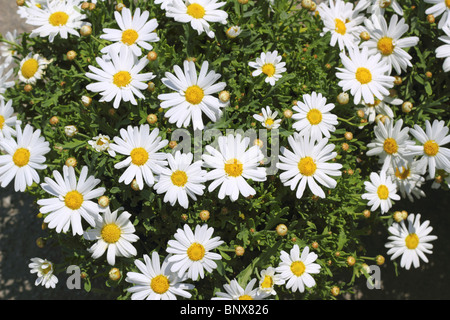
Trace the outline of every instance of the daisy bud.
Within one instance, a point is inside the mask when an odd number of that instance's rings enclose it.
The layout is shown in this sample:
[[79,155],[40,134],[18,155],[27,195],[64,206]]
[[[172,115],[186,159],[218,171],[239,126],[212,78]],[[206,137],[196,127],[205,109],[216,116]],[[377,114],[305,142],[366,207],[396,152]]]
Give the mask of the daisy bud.
[[435,23],[435,19],[434,15],[430,14],[428,15],[427,16],[427,21],[431,24]]
[[84,10],[90,9],[89,8],[89,2],[83,2],[81,5],[81,9]]
[[276,228],[276,230],[277,234],[281,236],[285,236],[287,234],[288,228],[283,224],[279,224]]
[[239,0],[237,1],[241,4],[247,4],[248,2],[248,0]]
[[43,248],[45,245],[45,240],[41,237],[40,237],[36,239],[36,244],[39,248]]
[[81,272],[80,276],[83,280],[84,279],[88,278],[88,274],[84,271],[82,272]]
[[344,105],[348,103],[349,101],[349,97],[348,93],[344,92],[341,92],[337,97],[337,101],[339,104]]
[[94,3],[89,3],[89,5],[88,9],[91,11],[95,10],[96,6]]
[[181,218],[183,221],[187,221],[188,217],[188,215],[187,214],[183,214],[182,213]]
[[23,6],[25,4],[25,0],[16,0],[16,4],[19,6]]
[[110,116],[114,116],[116,114],[116,110],[114,108],[110,108],[108,111],[108,113]]
[[317,249],[319,246],[318,242],[315,241],[311,244],[312,248]]
[[43,218],[43,214],[39,212],[36,216],[38,218]]
[[238,26],[233,26],[229,28],[228,28],[226,32],[227,37],[231,39],[233,39],[240,35],[240,34],[242,31],[240,27]]
[[311,7],[308,9],[311,11],[315,11],[317,7],[316,3],[312,1],[311,3]]
[[407,211],[403,210],[402,211],[402,215],[404,220],[406,220],[408,215]]
[[42,223],[41,225],[41,229],[44,230],[47,228],[48,224],[46,223]]
[[224,103],[229,101],[230,99],[230,93],[228,91],[224,90],[219,93],[219,100]]
[[385,259],[382,255],[378,255],[377,257],[376,255],[376,261],[377,265],[383,265],[385,261]]
[[428,70],[425,74],[425,75],[427,78],[431,78],[432,77],[432,73],[429,71]]
[[401,85],[402,83],[402,78],[399,76],[394,76],[395,79],[394,82],[395,85]]
[[111,270],[109,272],[109,278],[113,281],[118,281],[121,277],[121,273],[119,269],[114,267],[115,268],[111,268]]
[[173,149],[177,146],[177,142],[172,140],[173,141],[168,142],[170,143],[168,144],[171,149]]
[[348,143],[342,143],[341,147],[343,151],[347,151],[349,148],[349,147]]
[[82,104],[86,107],[88,107],[92,102],[92,98],[84,95],[81,98]]
[[353,135],[352,132],[346,132],[344,135],[345,139],[347,140],[351,140],[353,139]]
[[441,184],[443,180],[443,177],[440,175],[439,175],[435,177],[434,182],[438,184]]
[[369,218],[371,214],[371,212],[367,209],[366,208],[363,212],[363,214],[365,218]]
[[59,123],[59,118],[56,116],[52,116],[54,117],[50,118],[49,122],[51,125],[55,125]]
[[26,84],[24,87],[24,91],[26,92],[30,92],[33,88],[30,84]]
[[186,60],[189,61],[196,62],[197,61],[196,57],[187,57]]
[[379,3],[380,8],[384,8],[382,9],[389,7],[391,4],[391,0],[381,0]]
[[331,64],[327,63],[328,64],[325,64],[326,69],[331,69],[332,65],[331,67]]
[[77,161],[74,157],[70,157],[66,160],[65,164],[66,166],[71,167],[76,167],[77,163]]
[[297,100],[293,100],[292,103],[293,106],[297,105],[298,101]]
[[68,60],[72,61],[73,60],[76,58],[77,54],[74,50],[69,50],[71,51],[68,51],[66,55]]
[[352,266],[354,265],[356,261],[354,257],[353,256],[349,256],[346,261],[348,266]]
[[292,117],[293,115],[293,114],[292,110],[288,109],[285,109],[283,112],[284,117],[288,118],[288,119]]
[[238,246],[235,248],[235,252],[237,256],[243,256],[245,252],[245,250],[242,246]]
[[139,185],[138,184],[136,180],[137,179],[133,179],[131,183],[131,186],[132,190],[136,191],[140,191]]
[[119,3],[115,6],[115,10],[119,12],[123,10],[122,9],[126,7],[123,3]]
[[403,220],[403,216],[401,212],[399,211],[395,211],[393,215],[394,220],[399,223],[400,222]]
[[262,140],[260,139],[255,139],[254,141],[254,145],[259,146],[257,147],[262,148],[263,146],[264,145]]
[[67,137],[73,137],[77,132],[78,134],[78,128],[77,130],[76,126],[72,125],[67,125],[69,126],[65,126],[64,131]]
[[358,117],[363,118],[365,115],[363,110],[362,109],[358,109],[356,113],[357,113]]
[[370,40],[370,34],[366,31],[364,31],[360,33],[360,38],[365,41]]
[[105,208],[109,206],[110,201],[109,197],[108,197],[104,195],[102,196],[98,199],[98,203],[101,207]]
[[149,124],[154,124],[156,123],[158,119],[156,115],[154,114],[150,114],[146,117],[148,118],[146,119]]
[[301,6],[306,9],[310,9],[312,5],[312,0],[302,0],[301,2]]
[[404,113],[408,113],[412,111],[413,107],[413,104],[411,102],[407,101],[402,104],[402,110]]
[[335,296],[339,295],[340,291],[340,288],[336,286],[334,286],[333,288],[332,286],[331,293],[334,297]]
[[87,25],[85,25],[80,28],[80,34],[83,36],[88,36],[92,34],[92,30],[91,26]]
[[153,92],[155,90],[155,86],[154,82],[151,81],[147,83],[147,89],[149,92]]
[[147,55],[147,59],[151,61],[155,61],[157,59],[158,55],[155,51],[150,51]]
[[375,122],[378,124],[380,122],[384,123],[383,119],[385,119],[384,116],[385,115],[379,114],[375,117]]
[[199,216],[202,221],[205,221],[209,220],[210,216],[210,212],[207,210],[202,210],[201,212],[200,210]]

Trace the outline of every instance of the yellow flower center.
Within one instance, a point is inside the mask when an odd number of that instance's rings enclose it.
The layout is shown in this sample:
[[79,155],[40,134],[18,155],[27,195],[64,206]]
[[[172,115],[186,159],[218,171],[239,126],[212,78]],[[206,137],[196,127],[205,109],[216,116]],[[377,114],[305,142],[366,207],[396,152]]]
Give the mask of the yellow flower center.
[[265,125],[268,126],[272,126],[274,124],[274,120],[271,118],[267,118],[265,121]]
[[253,300],[253,298],[249,295],[243,295],[239,297],[238,300]]
[[43,264],[41,267],[41,272],[45,275],[49,273],[52,269],[52,265],[49,263],[45,263],[47,264]]
[[143,165],[147,162],[149,158],[149,154],[148,153],[144,148],[140,147],[136,148],[134,148],[130,153],[132,163],[138,166],[142,166]]
[[372,104],[367,103],[366,105],[371,108],[373,108],[377,106],[381,103],[381,100],[380,100],[376,98],[374,98],[374,103]]
[[346,27],[345,23],[341,20],[339,19],[335,19],[335,31],[340,34],[343,35],[345,35],[346,31]]
[[275,66],[271,63],[267,63],[262,66],[262,72],[268,76],[268,77],[272,77],[275,73]]
[[430,140],[426,142],[423,147],[424,149],[425,154],[426,154],[429,156],[434,156],[438,153],[439,149],[439,145],[433,140]]
[[187,175],[184,171],[178,170],[173,173],[172,172],[171,179],[173,184],[179,187],[182,187],[187,183],[188,179]]
[[192,4],[190,4],[187,8],[187,14],[191,16],[196,19],[200,19],[204,17],[205,13],[205,9],[200,4],[194,3]]
[[301,174],[305,176],[310,176],[314,174],[317,168],[317,166],[314,161],[311,157],[305,157],[301,159],[298,164],[298,168]]
[[49,21],[51,25],[56,26],[61,26],[66,25],[67,22],[69,17],[65,12],[56,12],[52,14],[51,14],[49,18]]
[[101,231],[101,236],[104,241],[108,243],[116,243],[120,238],[121,234],[121,230],[115,223],[111,223],[104,226],[103,227]]
[[128,29],[122,32],[122,37],[121,41],[125,44],[130,46],[130,45],[134,44],[137,39],[138,39],[139,35],[134,29]]
[[398,178],[402,180],[403,180],[407,179],[410,175],[410,169],[402,166],[401,169],[397,168],[396,167],[395,176]]
[[307,118],[311,125],[315,125],[319,124],[322,120],[322,114],[319,110],[314,108],[315,109],[311,109],[307,114]]
[[1,114],[0,117],[0,130],[3,129],[4,123],[5,123],[5,119]]
[[32,58],[27,60],[23,63],[23,64],[21,68],[21,72],[24,78],[28,79],[34,76],[37,71],[38,71],[39,65],[37,60]]
[[158,294],[162,294],[169,290],[170,284],[169,286],[169,281],[167,277],[163,275],[159,275],[153,278],[152,278],[150,286],[153,291]]
[[113,75],[113,84],[120,88],[127,86],[131,81],[132,78],[130,73],[127,71],[120,71]]
[[302,275],[305,271],[306,268],[303,262],[301,261],[296,261],[291,264],[290,268],[293,274],[297,276],[298,277]]
[[15,152],[13,156],[13,161],[16,166],[21,167],[22,167],[28,164],[29,162],[30,156],[30,152],[28,149],[22,148],[18,148]]
[[264,279],[261,284],[261,287],[264,288],[271,288],[273,285],[273,280],[271,276],[267,276],[267,274],[264,278]]
[[185,92],[185,97],[186,101],[192,104],[196,105],[200,103],[203,99],[204,95],[204,93],[203,89],[196,85],[191,85],[193,86],[188,87],[186,91]]
[[386,200],[388,198],[389,194],[389,189],[384,185],[380,185],[377,189],[377,193],[379,198],[382,200]]
[[450,8],[450,0],[445,0],[445,3],[448,8]]
[[224,169],[227,175],[233,177],[237,177],[241,175],[243,171],[243,164],[237,159],[233,158],[228,160],[227,160],[225,164]]
[[188,248],[187,253],[188,257],[193,261],[197,261],[201,260],[204,256],[205,254],[205,250],[204,246],[198,243],[192,243],[190,247]]
[[372,77],[371,73],[369,69],[363,67],[359,67],[357,70],[355,75],[357,80],[362,84],[366,84],[372,81]]
[[378,50],[384,55],[389,55],[393,53],[395,45],[394,47],[393,43],[392,38],[388,37],[383,37],[378,41],[377,46]]
[[393,154],[397,152],[398,150],[398,146],[395,139],[391,138],[388,138],[384,141],[383,145],[384,151],[389,154]]
[[390,6],[391,4],[391,0],[382,0],[380,3],[380,7],[382,8],[386,8]]
[[410,233],[405,239],[405,243],[407,248],[410,249],[414,249],[418,246],[419,242],[419,238],[418,237],[415,233]]
[[68,192],[64,198],[65,203],[66,207],[71,208],[69,209],[75,210],[79,209],[83,203],[84,199],[82,194],[79,192],[75,190],[73,191]]

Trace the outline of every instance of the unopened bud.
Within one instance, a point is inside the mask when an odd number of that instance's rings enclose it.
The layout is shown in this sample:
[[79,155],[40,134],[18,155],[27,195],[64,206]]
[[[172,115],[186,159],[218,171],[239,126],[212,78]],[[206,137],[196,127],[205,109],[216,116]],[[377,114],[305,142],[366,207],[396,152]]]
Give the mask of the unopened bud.
[[245,252],[245,250],[242,246],[238,246],[235,248],[235,252],[237,256],[243,256]]
[[70,157],[65,161],[65,165],[69,167],[76,167],[77,163],[77,162],[76,158],[72,157]]
[[115,268],[111,268],[111,270],[109,272],[109,278],[114,281],[118,281],[121,277],[121,273],[119,269],[114,267]]
[[348,103],[349,101],[349,97],[348,93],[344,92],[341,92],[337,97],[337,101],[339,104],[344,105]]
[[408,113],[412,111],[413,107],[413,104],[411,102],[407,101],[402,104],[402,110],[404,113]]
[[385,259],[382,255],[378,255],[377,257],[376,255],[376,261],[377,265],[383,265],[385,261]]
[[366,31],[364,31],[360,33],[360,38],[365,41],[366,41],[370,39],[370,34]]
[[200,210],[199,216],[202,221],[205,221],[209,220],[210,216],[210,212],[207,210],[202,210],[201,212]]
[[354,257],[352,256],[348,256],[346,262],[347,260],[347,264],[348,266],[352,266],[354,265],[356,261]]
[[59,118],[56,116],[52,116],[54,117],[50,118],[49,122],[51,125],[55,125],[59,123]]
[[102,196],[98,199],[98,203],[101,207],[105,208],[109,206],[110,201],[109,197],[108,197],[104,195]]
[[66,55],[68,60],[72,61],[73,60],[76,58],[77,54],[74,50],[69,50],[71,51],[68,51]]
[[150,114],[146,117],[148,118],[146,119],[149,124],[154,124],[156,123],[158,119],[156,115],[154,114]]
[[157,59],[158,55],[155,51],[150,51],[147,55],[148,60],[153,61],[155,61]]
[[230,93],[228,91],[224,90],[219,93],[219,100],[224,103],[229,101],[230,99]]
[[339,295],[340,291],[340,288],[336,286],[334,286],[333,288],[332,286],[331,293],[334,297],[335,296]]
[[92,34],[92,27],[88,25],[85,25],[80,28],[80,34],[83,36],[88,36]]
[[285,236],[286,235],[288,230],[287,226],[283,224],[279,224],[278,226],[277,224],[276,230],[277,234],[281,236]]

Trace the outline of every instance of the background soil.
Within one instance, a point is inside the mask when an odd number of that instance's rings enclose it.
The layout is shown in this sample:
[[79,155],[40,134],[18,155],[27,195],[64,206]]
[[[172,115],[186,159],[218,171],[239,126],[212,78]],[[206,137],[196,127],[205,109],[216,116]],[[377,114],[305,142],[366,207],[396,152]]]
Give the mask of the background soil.
[[[449,192],[442,190],[432,190],[429,186],[423,190],[430,196],[413,203],[403,203],[403,207],[395,209],[422,214],[422,220],[429,220],[434,228],[433,233],[439,237],[434,243],[434,253],[428,256],[430,261],[427,265],[423,263],[419,269],[408,270],[400,269],[396,275],[394,266],[389,260],[384,247],[387,237],[386,229],[374,230],[373,234],[367,238],[367,256],[374,256],[380,254],[386,257],[386,262],[381,268],[382,287],[378,290],[371,290],[367,289],[364,277],[356,279],[355,294],[341,297],[343,299],[350,299],[369,300],[373,299],[386,300],[409,300],[413,299],[428,300],[450,299],[450,277],[448,272],[450,264],[450,227],[450,209]],[[29,272],[28,265],[30,258],[37,257],[58,261],[59,249],[50,247],[39,248],[36,244],[36,239],[46,234],[41,228],[42,219],[37,219],[38,208],[30,197],[26,194],[14,192],[13,188],[10,186],[5,189],[0,189],[0,300],[33,300],[48,299],[55,300],[78,299],[99,299],[103,297],[87,294],[82,290],[68,290],[65,284],[67,277],[62,273],[59,277],[59,283],[55,289],[46,289],[41,286],[34,286],[35,276]],[[16,2],[12,0],[0,0],[0,33],[4,34],[15,29],[19,32],[27,31],[27,27],[16,13]]]

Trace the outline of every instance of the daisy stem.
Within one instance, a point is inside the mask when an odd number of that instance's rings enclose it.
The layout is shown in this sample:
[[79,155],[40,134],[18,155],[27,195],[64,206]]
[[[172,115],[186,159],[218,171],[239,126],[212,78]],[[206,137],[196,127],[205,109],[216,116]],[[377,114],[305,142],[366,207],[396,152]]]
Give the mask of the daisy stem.
[[0,42],[6,43],[12,46],[17,48],[22,49],[22,48],[23,47],[18,44],[14,42],[11,42],[7,40],[4,38],[0,38]]
[[359,124],[351,123],[350,120],[351,120],[355,117],[349,118],[351,119],[346,119],[338,117],[337,119],[340,121],[341,121],[353,126],[359,127],[364,124],[358,123]]
[[92,35],[90,37],[99,43],[105,46],[106,46],[106,42],[103,41]]
[[359,258],[366,260],[376,260],[376,257],[370,257],[362,256]]

